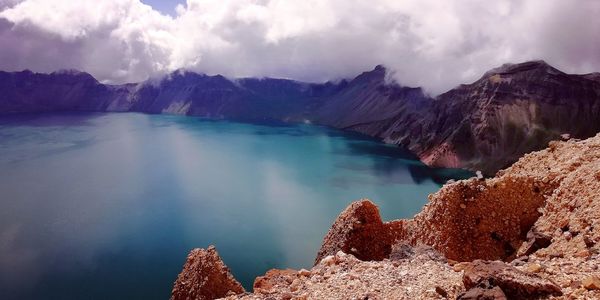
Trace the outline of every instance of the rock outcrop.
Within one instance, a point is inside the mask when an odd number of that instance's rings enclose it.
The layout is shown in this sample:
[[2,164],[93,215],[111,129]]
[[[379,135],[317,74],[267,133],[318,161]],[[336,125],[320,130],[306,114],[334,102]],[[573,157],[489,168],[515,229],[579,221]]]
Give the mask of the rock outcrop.
[[193,249],[188,256],[182,272],[179,275],[174,285],[172,292],[171,300],[186,300],[190,299],[205,300],[210,300],[224,297],[228,295],[244,293],[245,291],[241,285],[232,275],[217,253],[216,248],[212,246],[205,249]]
[[333,255],[340,251],[351,254],[362,260],[382,260],[390,255],[392,249],[393,239],[387,225],[383,223],[377,207],[370,200],[362,200],[353,203],[342,212],[338,217],[325,237],[316,259],[315,264],[328,255]]
[[[413,219],[382,222],[377,208],[371,201],[363,200],[351,204],[336,220],[324,240],[315,265],[309,270],[272,270],[255,280],[253,293],[239,293],[227,295],[227,299],[474,299],[600,299],[600,135],[589,139],[550,143],[548,149],[526,155],[511,167],[499,172],[497,177],[488,179],[476,178],[448,184],[430,198],[430,202]],[[181,291],[187,287],[178,283],[174,291]]]
[[[560,287],[547,279],[544,279],[535,274],[525,272],[518,269],[503,262],[497,261],[487,261],[475,260],[475,261],[455,266],[455,269],[463,271],[463,284],[467,290],[476,289],[492,289],[496,287],[500,288],[505,297],[509,299],[528,299],[551,295],[558,296],[562,295]],[[470,293],[468,292],[459,297],[464,299]]]
[[352,79],[318,84],[271,78],[257,79],[253,78],[231,79],[218,75],[212,76],[179,70],[162,78],[124,85],[106,85],[100,83],[87,73],[72,71],[39,74],[28,71],[9,73],[0,71],[0,113],[52,111],[129,111],[188,115],[256,122],[310,122],[358,132],[398,145],[411,151],[428,165],[479,170],[491,175],[514,162],[525,153],[546,147],[549,141],[559,139],[566,134],[576,138],[587,138],[600,131],[600,82],[598,73],[583,75],[565,74],[540,60],[518,64],[508,64],[490,71],[474,83],[459,86],[434,98],[427,95],[419,88],[401,86],[386,79],[386,68],[379,66]]
[[546,196],[552,193],[552,189],[545,186],[541,179],[507,174],[497,178],[487,179],[474,178],[445,185],[439,192],[430,196],[430,202],[411,220],[399,220],[383,223],[375,205],[367,200],[361,200],[350,205],[337,219],[325,238],[316,260],[338,251],[350,253],[361,259],[372,260],[380,260],[390,253],[392,245],[399,240],[406,241],[413,245],[425,244],[433,247],[448,258],[457,261],[470,261],[476,259],[506,259],[514,256],[526,237],[529,230],[540,216],[538,209],[543,206]]
[[412,244],[429,244],[450,259],[461,261],[470,261],[476,259],[505,259],[513,256],[523,241],[529,229],[541,214],[537,211],[544,203],[544,195],[550,192],[532,178],[506,175],[502,177],[482,180],[474,178],[446,185],[438,192],[430,196],[430,202],[412,220],[406,220],[401,230],[396,233],[396,239],[408,241]]

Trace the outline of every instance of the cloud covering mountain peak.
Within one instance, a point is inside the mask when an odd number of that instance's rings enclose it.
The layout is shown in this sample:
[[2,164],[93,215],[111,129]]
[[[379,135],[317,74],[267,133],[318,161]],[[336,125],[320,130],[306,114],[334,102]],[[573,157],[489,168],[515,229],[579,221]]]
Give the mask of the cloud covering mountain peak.
[[58,69],[79,69],[89,72],[101,81],[118,83],[138,81],[182,68],[209,74],[221,74],[232,77],[262,76],[291,78],[306,81],[321,81],[347,77],[383,63],[403,85],[423,86],[432,93],[439,93],[460,83],[474,80],[490,68],[508,62],[543,59],[567,72],[583,73],[600,70],[600,19],[600,2],[583,0],[576,3],[557,0],[450,1],[422,0],[395,1],[321,0],[292,1],[274,0],[190,0],[177,7],[175,16],[164,15],[138,0],[69,1],[63,0],[0,0],[0,69],[11,71],[25,69],[48,72]]

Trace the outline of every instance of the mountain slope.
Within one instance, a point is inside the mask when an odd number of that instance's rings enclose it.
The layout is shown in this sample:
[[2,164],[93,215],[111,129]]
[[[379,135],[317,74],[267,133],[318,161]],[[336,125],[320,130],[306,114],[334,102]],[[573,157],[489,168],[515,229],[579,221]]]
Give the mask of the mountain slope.
[[336,92],[341,85],[329,83],[321,84],[311,84],[282,79],[256,79],[250,78],[231,80],[219,75],[211,76],[182,71],[178,71],[157,82],[147,82],[140,84],[134,96],[135,101],[130,110],[134,111],[154,113],[170,113],[219,118],[226,118],[240,120],[270,120],[299,121],[311,114],[315,107],[320,105],[323,97]]
[[386,69],[380,65],[373,70],[361,74],[349,82],[347,86],[331,98],[316,112],[317,122],[338,128],[351,129],[371,135],[377,135],[377,130],[367,129],[366,125],[384,124],[389,120],[400,115],[414,113],[424,109],[432,100],[425,96],[421,88],[404,87],[386,82]]
[[508,64],[488,72],[482,78],[471,84],[460,86],[437,97],[423,118],[418,122],[407,123],[405,116],[400,116],[381,137],[387,142],[403,145],[418,155],[426,163],[436,166],[466,167],[492,173],[510,164],[526,153],[545,147],[550,140],[559,139],[562,134],[568,134],[572,137],[585,138],[593,135],[600,130],[600,81],[589,75],[572,75],[561,72],[542,61],[535,61],[519,64]]
[[126,97],[130,93],[123,87],[113,87],[101,84],[89,74],[76,71],[61,71],[48,74],[33,73],[29,71],[23,71],[14,73],[0,72],[0,112],[28,112],[51,111],[79,110],[96,111],[103,111],[107,109],[110,103],[121,97]]

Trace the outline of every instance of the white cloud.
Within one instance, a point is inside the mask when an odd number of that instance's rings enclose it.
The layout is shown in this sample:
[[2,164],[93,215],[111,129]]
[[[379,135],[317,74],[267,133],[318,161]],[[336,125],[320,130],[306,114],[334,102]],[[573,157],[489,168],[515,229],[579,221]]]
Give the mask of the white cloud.
[[544,59],[568,72],[588,72],[600,69],[600,1],[533,0],[529,1],[505,0],[491,1],[461,0],[375,0],[306,0],[302,1],[266,0],[188,0],[186,4],[178,6],[174,17],[163,15],[137,0],[52,0],[0,0],[0,69],[15,70],[27,68],[37,71],[50,71],[61,68],[75,68],[90,72],[99,79],[112,82],[136,81],[181,68],[214,74],[219,73],[229,76],[270,76],[316,81],[352,76],[381,63],[394,70],[395,78],[403,84],[424,86],[434,93],[442,92],[460,83],[474,80],[487,70],[506,62],[517,62],[530,59]]

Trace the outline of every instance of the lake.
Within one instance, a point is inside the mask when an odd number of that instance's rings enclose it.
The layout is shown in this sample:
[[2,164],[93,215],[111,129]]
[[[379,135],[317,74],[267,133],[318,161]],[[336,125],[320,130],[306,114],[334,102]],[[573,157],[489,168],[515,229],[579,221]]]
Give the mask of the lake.
[[167,299],[189,251],[193,248],[214,244],[225,262],[248,290],[254,278],[271,268],[310,268],[323,237],[338,214],[353,200],[369,197],[380,207],[383,219],[410,218],[426,203],[428,194],[434,192],[448,179],[469,177],[470,173],[459,170],[428,168],[404,150],[359,135],[313,125],[253,124],[207,120],[193,117],[116,113],[112,114],[31,114],[0,117],[0,295],[6,299]]

